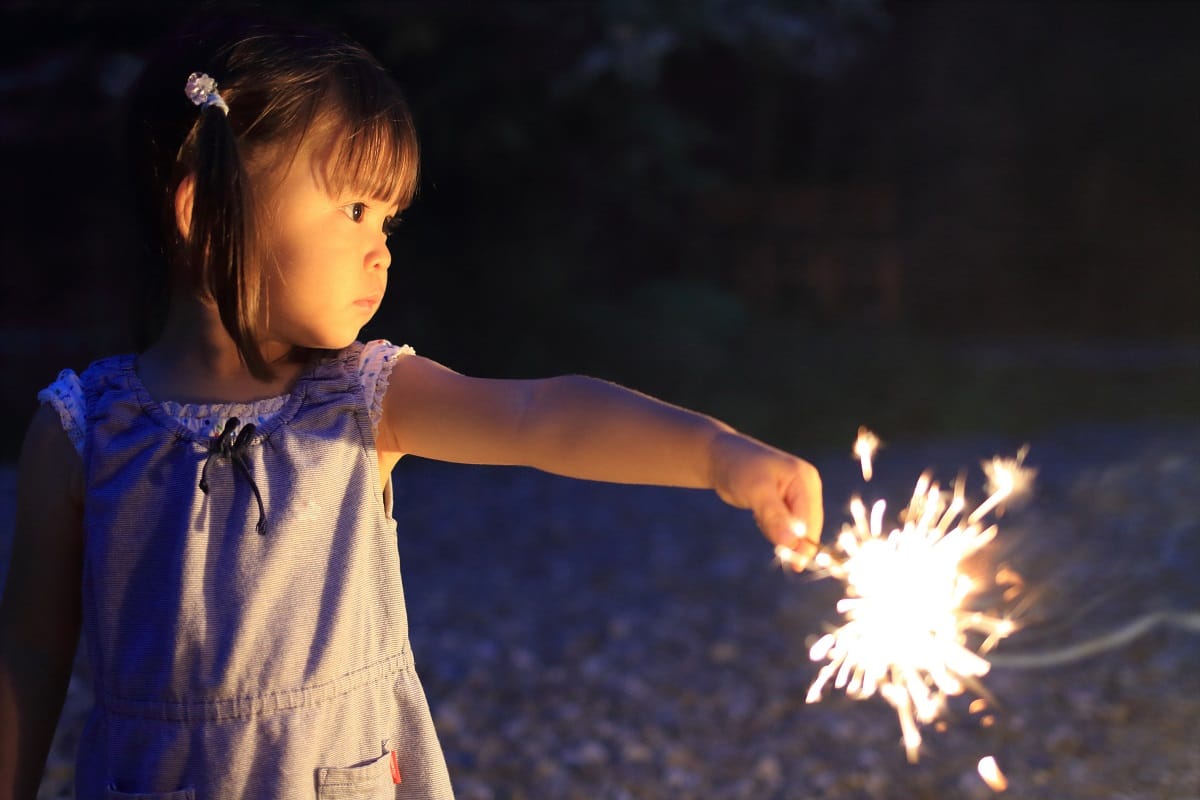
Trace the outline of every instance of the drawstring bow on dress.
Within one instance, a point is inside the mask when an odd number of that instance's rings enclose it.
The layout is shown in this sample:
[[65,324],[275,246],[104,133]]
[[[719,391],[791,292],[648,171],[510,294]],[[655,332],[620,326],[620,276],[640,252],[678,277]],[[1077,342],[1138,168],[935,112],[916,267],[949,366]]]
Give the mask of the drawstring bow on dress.
[[203,466],[199,483],[200,490],[205,494],[209,493],[208,471],[213,460],[224,455],[231,463],[247,480],[256,499],[259,511],[259,518],[255,528],[261,536],[266,530],[265,509],[260,491],[246,461],[246,453],[256,429],[255,424],[249,423],[242,427],[235,440],[234,435],[240,421],[235,417],[231,417],[226,422],[220,434],[212,439],[209,445],[209,453]]

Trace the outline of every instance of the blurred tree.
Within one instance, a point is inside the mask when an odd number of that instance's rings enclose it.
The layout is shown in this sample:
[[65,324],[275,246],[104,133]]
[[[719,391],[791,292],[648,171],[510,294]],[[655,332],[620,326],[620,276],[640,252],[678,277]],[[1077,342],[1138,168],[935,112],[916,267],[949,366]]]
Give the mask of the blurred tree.
[[[425,33],[417,37],[386,36],[379,49],[409,89],[424,138],[425,191],[409,215],[415,229],[438,230],[440,221],[453,220],[455,243],[408,240],[401,261],[427,265],[417,296],[441,298],[434,305],[461,312],[472,324],[457,319],[433,338],[451,342],[457,364],[508,365],[538,372],[558,363],[600,332],[579,329],[577,297],[611,303],[605,327],[624,324],[623,310],[645,282],[679,277],[709,280],[717,291],[727,291],[729,254],[714,247],[702,209],[707,194],[729,184],[755,181],[765,190],[777,178],[779,149],[792,146],[775,135],[791,110],[780,99],[839,72],[885,21],[879,3],[862,1],[639,3],[615,1],[591,3],[518,3],[421,7],[404,19]],[[480,328],[506,332],[481,345],[472,334]],[[408,307],[403,317],[422,320],[422,308]],[[445,69],[446,64],[472,64],[473,69]]]

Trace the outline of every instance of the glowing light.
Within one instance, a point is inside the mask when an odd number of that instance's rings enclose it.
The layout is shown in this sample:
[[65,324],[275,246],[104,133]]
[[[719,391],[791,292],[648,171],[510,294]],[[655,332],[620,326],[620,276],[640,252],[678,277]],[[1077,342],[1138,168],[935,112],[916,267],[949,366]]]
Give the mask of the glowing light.
[[817,549],[817,544],[806,538],[807,526],[803,521],[796,521],[792,526],[792,532],[797,539],[797,543],[802,545],[808,552],[806,555],[795,549],[784,545],[778,545],[775,549],[776,558],[781,565],[800,572],[807,567],[814,555],[812,551]]
[[1020,448],[1016,457],[1009,459],[993,457],[990,462],[983,462],[982,467],[987,479],[986,489],[990,497],[972,513],[972,520],[980,518],[990,511],[997,505],[1014,496],[1024,493],[1029,489],[1036,474],[1036,470],[1022,466],[1028,451],[1028,446]]
[[854,453],[860,460],[864,480],[870,481],[873,475],[872,458],[880,443],[879,439],[865,427],[860,427],[854,447]]
[[[811,685],[805,701],[818,702],[828,684],[860,700],[878,694],[896,710],[908,759],[916,763],[921,742],[920,726],[935,721],[944,706],[946,697],[960,694],[991,667],[983,654],[1016,629],[1013,621],[967,607],[978,585],[964,570],[963,561],[993,539],[998,528],[981,524],[987,513],[1028,486],[1033,472],[1020,466],[1025,454],[1023,449],[1015,460],[994,459],[985,465],[990,494],[979,507],[967,513],[963,478],[958,480],[952,493],[942,491],[929,473],[921,474],[907,507],[900,512],[898,528],[884,525],[885,501],[876,501],[869,510],[860,497],[853,497],[849,506],[851,520],[838,533],[833,550],[822,549],[811,563],[844,583],[847,591],[836,607],[846,622],[820,638],[809,651],[811,660],[826,662]],[[859,444],[879,440],[862,428],[855,449],[862,461],[864,477],[869,479],[871,446]],[[973,649],[970,640],[981,642]]]
[[981,777],[994,792],[1004,792],[1008,787],[1008,783],[1005,776],[998,766],[994,757],[989,755],[981,759],[978,763],[978,772]]

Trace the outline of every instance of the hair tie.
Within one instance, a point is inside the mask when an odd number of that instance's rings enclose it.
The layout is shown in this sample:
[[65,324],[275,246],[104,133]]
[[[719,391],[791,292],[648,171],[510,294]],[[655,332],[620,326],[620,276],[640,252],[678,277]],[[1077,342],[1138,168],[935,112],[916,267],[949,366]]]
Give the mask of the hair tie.
[[214,106],[219,107],[227,116],[230,109],[217,91],[217,84],[215,80],[203,72],[194,72],[188,77],[185,87],[185,93],[192,103],[203,108]]

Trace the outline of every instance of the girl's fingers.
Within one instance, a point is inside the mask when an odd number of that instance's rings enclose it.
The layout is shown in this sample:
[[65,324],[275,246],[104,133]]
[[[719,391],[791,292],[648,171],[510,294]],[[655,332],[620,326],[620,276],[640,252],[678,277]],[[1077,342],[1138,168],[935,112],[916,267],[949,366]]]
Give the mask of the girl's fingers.
[[797,572],[803,571],[818,552],[818,544],[805,535],[805,526],[803,522],[794,519],[785,541],[774,540],[776,544],[776,555],[782,565]]
[[797,536],[804,537],[819,546],[821,532],[823,527],[823,508],[820,478],[812,466],[804,465],[809,472],[795,478],[789,484],[785,493],[785,501],[794,522],[793,531]]
[[756,520],[763,533],[773,544],[790,547],[796,543],[796,535],[794,531],[794,520],[793,516],[782,502],[775,500],[769,504],[767,508],[759,510],[756,516]]
[[776,545],[786,549],[786,565],[797,571],[802,571],[818,551],[823,520],[823,510],[819,475],[810,465],[805,464],[787,485],[778,502],[780,511],[764,516],[764,520],[769,522],[770,528],[763,531]]
[[761,508],[756,515],[756,521],[763,532],[773,544],[814,553],[819,545],[820,527],[820,510],[816,511],[815,520],[811,509],[805,509],[806,513],[798,515],[794,509],[780,499],[774,498],[765,502],[765,508]]

